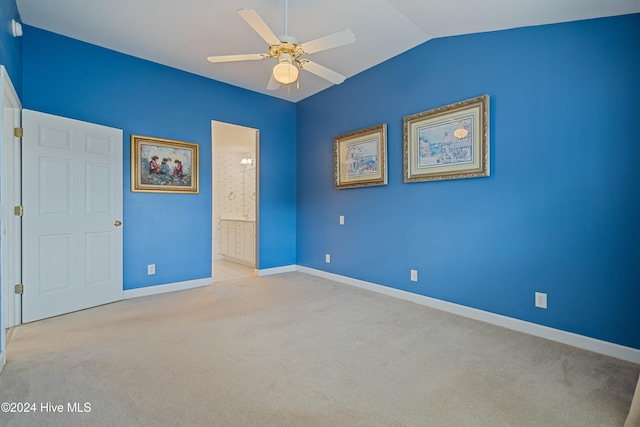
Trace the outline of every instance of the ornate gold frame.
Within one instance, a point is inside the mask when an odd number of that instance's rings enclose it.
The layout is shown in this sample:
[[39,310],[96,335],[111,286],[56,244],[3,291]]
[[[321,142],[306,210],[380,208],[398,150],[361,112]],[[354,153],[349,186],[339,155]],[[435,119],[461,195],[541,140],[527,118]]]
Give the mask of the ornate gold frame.
[[386,124],[380,124],[334,137],[334,183],[336,189],[352,188],[357,187],[387,185],[387,149]]
[[[131,191],[138,192],[172,193],[195,194],[199,193],[199,144],[135,135],[131,135]],[[152,173],[151,161],[155,162]]]
[[[483,95],[478,97],[451,104],[408,116],[403,118],[403,161],[404,183],[414,182],[484,177],[490,175],[489,95]],[[454,134],[466,136],[459,137]]]

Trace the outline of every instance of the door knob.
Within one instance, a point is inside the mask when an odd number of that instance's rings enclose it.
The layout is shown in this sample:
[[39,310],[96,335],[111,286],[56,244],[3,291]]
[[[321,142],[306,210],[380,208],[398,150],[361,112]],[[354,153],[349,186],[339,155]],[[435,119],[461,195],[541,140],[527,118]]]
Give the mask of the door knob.
[[120,221],[115,221],[114,224],[117,228],[118,227],[122,225],[122,222]]

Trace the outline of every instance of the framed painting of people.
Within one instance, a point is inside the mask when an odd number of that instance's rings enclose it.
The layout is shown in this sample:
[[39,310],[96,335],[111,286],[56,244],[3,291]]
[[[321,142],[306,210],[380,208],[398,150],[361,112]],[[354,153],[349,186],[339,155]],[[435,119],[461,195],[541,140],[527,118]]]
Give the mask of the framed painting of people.
[[489,95],[485,95],[411,115],[403,118],[403,164],[404,182],[430,181],[482,177],[490,175],[489,138]]
[[357,187],[387,185],[387,150],[386,123],[373,126],[341,135],[334,138],[334,162],[335,188],[340,189]]
[[131,191],[137,192],[176,193],[197,194],[199,190],[198,183],[199,178],[198,174],[199,148],[198,144],[136,135],[131,135]]

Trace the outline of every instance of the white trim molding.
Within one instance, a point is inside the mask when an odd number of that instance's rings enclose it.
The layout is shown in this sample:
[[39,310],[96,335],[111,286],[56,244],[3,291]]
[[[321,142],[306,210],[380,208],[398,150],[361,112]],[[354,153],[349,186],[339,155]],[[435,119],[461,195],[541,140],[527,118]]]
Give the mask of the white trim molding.
[[257,275],[260,276],[267,276],[277,274],[297,271],[299,267],[295,265],[289,265],[287,266],[277,267],[257,270]]
[[473,308],[428,297],[389,287],[298,265],[295,270],[345,284],[365,289],[425,306],[480,321],[576,347],[630,362],[640,364],[640,350],[580,335],[509,317]]
[[204,279],[199,279],[181,282],[144,287],[140,288],[125,290],[123,292],[123,299],[128,299],[159,294],[184,290],[200,287],[211,285],[213,282],[212,278],[202,278]]

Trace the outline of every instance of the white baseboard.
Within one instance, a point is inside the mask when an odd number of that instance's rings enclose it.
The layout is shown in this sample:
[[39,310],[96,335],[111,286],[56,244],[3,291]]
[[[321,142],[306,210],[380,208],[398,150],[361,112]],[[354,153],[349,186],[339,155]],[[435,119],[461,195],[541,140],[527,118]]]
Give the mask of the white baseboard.
[[141,288],[131,289],[123,291],[123,299],[127,299],[164,293],[177,291],[190,289],[210,285],[213,283],[212,278],[203,278],[194,280],[161,285],[151,286]]
[[509,317],[432,298],[372,283],[298,265],[295,270],[341,283],[365,289],[415,303],[432,308],[517,331],[591,351],[634,363],[640,364],[640,350],[584,336]]
[[286,266],[270,268],[257,270],[257,275],[260,276],[266,276],[283,273],[291,272],[296,271],[298,267],[295,265],[288,265],[290,266]]

